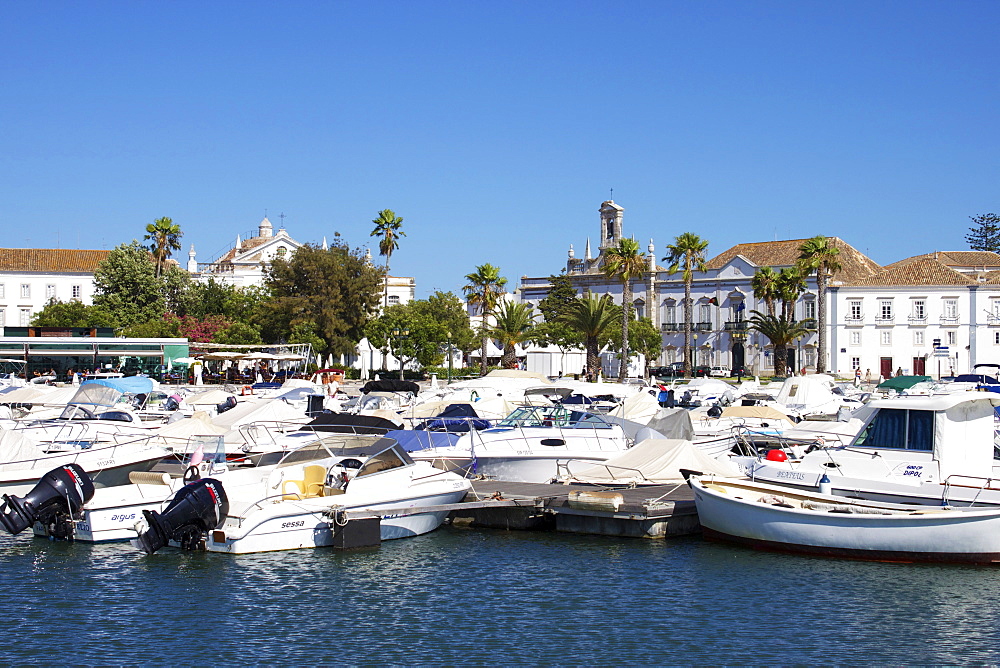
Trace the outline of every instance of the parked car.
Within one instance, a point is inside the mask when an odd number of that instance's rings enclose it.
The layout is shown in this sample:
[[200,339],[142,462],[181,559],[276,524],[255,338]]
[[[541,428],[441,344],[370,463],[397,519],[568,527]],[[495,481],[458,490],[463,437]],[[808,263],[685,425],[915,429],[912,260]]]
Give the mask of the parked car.
[[729,368],[718,366],[713,366],[710,370],[710,376],[717,377],[727,377],[731,375]]

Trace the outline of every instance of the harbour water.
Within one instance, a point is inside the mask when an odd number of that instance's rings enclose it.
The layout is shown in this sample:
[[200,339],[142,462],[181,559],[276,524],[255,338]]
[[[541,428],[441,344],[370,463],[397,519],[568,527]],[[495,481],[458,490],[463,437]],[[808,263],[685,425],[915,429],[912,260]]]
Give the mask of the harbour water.
[[766,664],[1000,664],[1000,568],[866,563],[757,552],[689,537],[669,540],[615,539],[573,535],[485,530],[446,526],[430,535],[385,543],[378,549],[342,553],[327,549],[238,556],[165,550],[147,557],[125,544],[95,545],[55,543],[23,536],[0,536],[0,602],[5,618],[0,663],[93,664],[471,664],[475,665]]

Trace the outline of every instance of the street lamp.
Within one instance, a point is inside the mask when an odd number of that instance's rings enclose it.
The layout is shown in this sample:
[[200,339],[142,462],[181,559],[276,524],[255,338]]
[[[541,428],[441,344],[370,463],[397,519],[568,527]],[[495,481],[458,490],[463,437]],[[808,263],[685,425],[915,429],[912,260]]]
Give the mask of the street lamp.
[[400,342],[407,337],[409,333],[408,329],[393,328],[392,333],[395,342],[394,351],[399,362],[399,374],[400,380],[404,380],[404,370],[403,359],[400,355],[399,349],[400,347]]
[[692,367],[692,377],[697,378],[698,358],[698,334],[694,332],[693,336],[693,340],[692,361],[691,359]]

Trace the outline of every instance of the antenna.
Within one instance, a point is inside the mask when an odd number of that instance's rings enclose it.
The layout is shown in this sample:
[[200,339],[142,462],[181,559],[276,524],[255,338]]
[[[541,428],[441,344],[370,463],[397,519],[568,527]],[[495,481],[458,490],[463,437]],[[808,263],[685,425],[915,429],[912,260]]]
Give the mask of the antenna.
[[283,228],[284,228],[283,221],[286,216],[283,213],[283,212],[279,214],[280,221],[280,227]]
[[610,191],[610,198],[613,202],[613,188],[611,188]]

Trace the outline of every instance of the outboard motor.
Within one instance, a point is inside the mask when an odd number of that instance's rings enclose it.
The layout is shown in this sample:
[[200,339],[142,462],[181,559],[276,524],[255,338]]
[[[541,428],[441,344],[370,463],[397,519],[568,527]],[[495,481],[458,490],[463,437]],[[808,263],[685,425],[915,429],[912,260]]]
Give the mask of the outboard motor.
[[237,401],[234,396],[230,396],[223,402],[217,405],[217,413],[220,414],[225,412],[233,408],[237,405]]
[[719,403],[716,403],[708,409],[707,414],[710,417],[714,418],[718,418],[722,416],[723,411]]
[[193,550],[201,545],[205,533],[218,528],[222,525],[229,510],[228,500],[222,485],[217,479],[205,478],[186,485],[179,490],[162,514],[154,511],[142,510],[147,526],[146,530],[140,532],[137,540],[132,543],[147,554],[152,554],[172,540],[177,541],[182,549]]
[[95,487],[89,475],[77,463],[70,463],[52,470],[45,474],[31,491],[23,497],[3,495],[3,501],[0,505],[0,522],[9,533],[16,535],[37,521],[48,527],[49,534],[57,538],[71,538],[74,530],[73,520],[82,518],[82,507],[94,497]]

